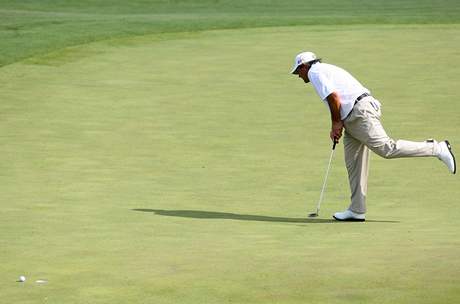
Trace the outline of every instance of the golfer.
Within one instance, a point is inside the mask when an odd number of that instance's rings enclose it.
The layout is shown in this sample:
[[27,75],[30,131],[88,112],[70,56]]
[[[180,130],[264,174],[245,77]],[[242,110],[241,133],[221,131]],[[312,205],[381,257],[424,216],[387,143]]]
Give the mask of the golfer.
[[344,131],[344,152],[351,193],[351,203],[346,211],[335,213],[333,217],[340,221],[365,221],[366,199],[368,180],[368,172],[370,156],[370,150],[382,157],[389,159],[407,157],[436,157],[446,164],[448,169],[451,173],[456,174],[456,162],[448,141],[437,142],[431,139],[421,142],[415,142],[403,140],[394,140],[387,135],[380,121],[381,113],[381,103],[372,96],[370,91],[366,88],[349,73],[341,68],[330,64],[322,63],[313,52],[302,52],[296,56],[294,65],[291,73],[296,74],[306,83],[310,82],[321,99],[328,105],[331,115],[331,124],[330,139],[338,142]]

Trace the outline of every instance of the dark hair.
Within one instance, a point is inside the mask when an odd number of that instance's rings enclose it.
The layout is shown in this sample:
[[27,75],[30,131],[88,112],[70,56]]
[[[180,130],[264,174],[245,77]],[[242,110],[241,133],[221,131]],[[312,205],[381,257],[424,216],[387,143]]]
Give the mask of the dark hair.
[[309,62],[307,62],[311,65],[315,64],[319,62],[323,62],[321,60],[323,59],[319,58],[314,60],[313,60]]

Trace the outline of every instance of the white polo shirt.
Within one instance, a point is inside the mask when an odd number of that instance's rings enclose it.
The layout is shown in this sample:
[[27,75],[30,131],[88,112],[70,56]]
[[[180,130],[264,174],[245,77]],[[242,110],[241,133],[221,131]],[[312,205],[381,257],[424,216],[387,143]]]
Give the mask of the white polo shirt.
[[355,100],[364,93],[370,93],[370,91],[366,88],[349,73],[342,68],[329,64],[319,62],[312,65],[308,73],[308,77],[320,98],[328,105],[326,97],[335,91],[339,96],[341,101],[340,114],[343,121],[353,108]]

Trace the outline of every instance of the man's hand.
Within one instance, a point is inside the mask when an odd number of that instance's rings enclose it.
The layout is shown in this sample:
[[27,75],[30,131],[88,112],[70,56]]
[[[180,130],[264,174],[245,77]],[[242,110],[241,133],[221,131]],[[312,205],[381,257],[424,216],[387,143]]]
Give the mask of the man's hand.
[[335,142],[335,141],[338,142],[342,135],[343,129],[343,125],[344,125],[342,121],[337,121],[339,122],[332,122],[332,128],[331,126],[330,136],[331,140]]
[[341,138],[344,125],[342,121],[341,122],[340,112],[341,102],[338,93],[334,92],[327,96],[327,99],[331,114],[332,127],[331,128],[330,137],[334,142],[339,140]]

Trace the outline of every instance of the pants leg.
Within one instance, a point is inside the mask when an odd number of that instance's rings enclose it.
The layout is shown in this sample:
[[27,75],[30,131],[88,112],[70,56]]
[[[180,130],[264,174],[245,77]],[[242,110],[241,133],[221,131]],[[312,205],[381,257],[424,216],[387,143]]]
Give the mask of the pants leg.
[[369,149],[380,156],[389,159],[393,158],[412,157],[421,157],[436,156],[438,152],[438,147],[437,142],[433,141],[415,142],[403,140],[394,140],[388,136],[383,127],[380,120],[381,112],[379,102],[371,97],[369,97],[356,104],[350,116],[344,121],[345,129],[344,141],[345,153],[345,158],[349,179],[351,194],[351,204],[348,209],[357,213],[365,213],[369,163],[370,154]]
[[381,114],[379,105],[372,102],[374,99],[371,97],[367,97],[371,100],[364,99],[356,105],[350,116],[345,122],[345,127],[348,133],[354,138],[364,144],[375,153],[382,157],[389,159],[393,158],[414,157],[425,157],[437,155],[437,143],[433,141],[416,142],[403,140],[395,140],[389,137],[382,126],[380,119]]
[[366,201],[368,177],[370,155],[370,151],[365,144],[354,138],[345,130],[344,139],[345,161],[348,175],[351,193],[351,204],[348,209],[356,213],[366,213]]

